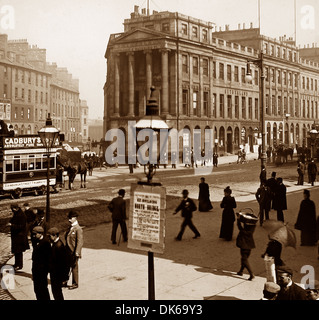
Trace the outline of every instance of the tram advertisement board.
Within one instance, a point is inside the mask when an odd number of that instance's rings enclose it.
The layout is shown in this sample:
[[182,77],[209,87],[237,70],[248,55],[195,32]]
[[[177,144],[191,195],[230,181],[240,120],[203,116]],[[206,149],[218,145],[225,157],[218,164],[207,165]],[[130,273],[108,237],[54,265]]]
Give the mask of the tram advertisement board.
[[128,238],[128,248],[154,252],[157,253],[164,253],[165,223],[166,197],[166,188],[161,186],[157,186],[133,184],[131,186],[130,208]]

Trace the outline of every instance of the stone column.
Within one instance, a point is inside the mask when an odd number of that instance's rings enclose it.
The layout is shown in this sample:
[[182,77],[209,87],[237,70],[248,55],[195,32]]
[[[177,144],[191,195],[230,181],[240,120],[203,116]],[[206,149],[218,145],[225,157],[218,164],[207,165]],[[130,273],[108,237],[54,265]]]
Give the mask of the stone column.
[[150,94],[150,89],[152,85],[152,50],[145,50],[144,52],[146,56],[146,100],[149,98]]
[[162,51],[161,49],[162,57],[162,108],[160,113],[163,115],[167,115],[169,112],[169,87],[168,68],[168,51],[167,49],[163,49]]
[[119,117],[120,98],[120,75],[119,71],[120,65],[120,56],[119,54],[115,54],[114,57],[114,66],[115,70],[114,75],[114,109],[113,116]]
[[134,52],[129,52],[128,54],[127,52],[128,58],[128,82],[129,90],[128,97],[129,95],[128,102],[129,108],[128,112],[128,116],[134,116]]

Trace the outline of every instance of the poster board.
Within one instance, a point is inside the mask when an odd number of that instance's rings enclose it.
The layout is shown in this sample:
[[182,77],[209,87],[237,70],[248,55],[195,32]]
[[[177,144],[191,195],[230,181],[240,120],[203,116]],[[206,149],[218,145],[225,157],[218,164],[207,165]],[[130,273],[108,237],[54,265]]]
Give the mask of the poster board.
[[161,186],[157,186],[132,184],[131,187],[129,219],[128,242],[128,248],[157,253],[163,253],[165,245],[164,243],[165,235],[165,221],[166,199],[166,188]]

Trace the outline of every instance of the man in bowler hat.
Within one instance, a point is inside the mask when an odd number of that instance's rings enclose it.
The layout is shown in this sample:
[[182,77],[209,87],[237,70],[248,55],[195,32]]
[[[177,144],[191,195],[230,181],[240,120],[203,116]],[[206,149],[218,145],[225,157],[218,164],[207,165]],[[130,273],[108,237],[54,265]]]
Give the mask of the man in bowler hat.
[[125,194],[125,190],[121,188],[118,192],[118,197],[112,199],[109,205],[108,206],[109,210],[112,212],[112,231],[111,238],[112,244],[116,244],[116,234],[118,226],[119,224],[120,226],[124,241],[125,243],[128,239],[127,230],[126,221],[125,223],[126,217],[126,203],[124,199]]
[[64,300],[62,289],[63,283],[67,282],[69,270],[67,260],[67,254],[66,249],[63,243],[59,237],[59,230],[55,227],[53,227],[48,230],[48,234],[51,245],[51,252],[50,259],[49,268],[51,283],[51,289],[55,300]]
[[193,238],[195,239],[201,236],[199,232],[195,226],[192,221],[193,212],[197,210],[197,207],[192,199],[191,200],[188,196],[189,193],[188,190],[183,190],[182,194],[183,198],[179,206],[178,206],[173,214],[174,216],[177,212],[181,211],[182,212],[182,216],[184,219],[182,223],[180,232],[179,233],[175,239],[179,241],[182,240],[182,237],[186,227],[187,225],[193,231],[195,235]]
[[79,214],[75,211],[71,210],[68,215],[69,223],[70,221],[70,226],[66,234],[66,242],[72,276],[72,284],[69,288],[70,290],[78,288],[79,284],[79,274],[78,261],[81,256],[81,252],[83,244],[83,231],[79,224],[77,218]]

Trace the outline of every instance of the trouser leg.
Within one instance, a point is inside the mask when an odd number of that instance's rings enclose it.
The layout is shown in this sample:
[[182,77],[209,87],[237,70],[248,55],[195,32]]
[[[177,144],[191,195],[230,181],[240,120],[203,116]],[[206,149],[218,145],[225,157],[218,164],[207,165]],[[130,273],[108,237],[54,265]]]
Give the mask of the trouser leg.
[[243,271],[245,267],[251,276],[253,273],[249,263],[248,259],[250,255],[251,251],[250,249],[242,249],[240,250],[241,254],[241,268]]

